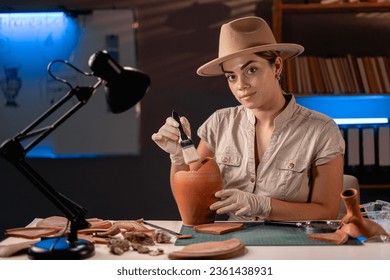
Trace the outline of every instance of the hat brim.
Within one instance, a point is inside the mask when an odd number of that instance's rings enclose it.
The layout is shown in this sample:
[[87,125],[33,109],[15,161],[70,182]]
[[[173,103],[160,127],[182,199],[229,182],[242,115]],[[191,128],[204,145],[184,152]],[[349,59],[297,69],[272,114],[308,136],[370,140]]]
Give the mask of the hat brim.
[[249,48],[232,53],[226,56],[221,57],[213,60],[205,64],[198,68],[197,74],[201,76],[208,76],[223,75],[224,73],[221,66],[222,63],[235,57],[246,54],[262,52],[267,51],[271,51],[271,50],[280,52],[280,55],[282,58],[284,60],[292,58],[301,54],[304,50],[303,46],[297,44],[285,43],[279,43],[277,44],[271,44],[254,47]]

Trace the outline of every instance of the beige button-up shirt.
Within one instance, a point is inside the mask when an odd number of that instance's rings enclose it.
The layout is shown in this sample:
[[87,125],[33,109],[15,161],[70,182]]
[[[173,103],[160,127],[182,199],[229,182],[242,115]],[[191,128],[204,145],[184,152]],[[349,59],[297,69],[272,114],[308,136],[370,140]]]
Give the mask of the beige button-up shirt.
[[224,182],[224,189],[234,188],[264,196],[294,202],[309,202],[311,167],[315,165],[321,165],[344,153],[345,147],[345,142],[336,123],[329,117],[321,113],[306,108],[296,103],[294,96],[286,93],[285,97],[290,100],[285,109],[276,117],[274,129],[268,146],[257,168],[255,164],[255,118],[252,111],[242,106],[221,109],[212,114],[202,125],[198,130],[198,135],[215,154],[215,158],[220,168]]

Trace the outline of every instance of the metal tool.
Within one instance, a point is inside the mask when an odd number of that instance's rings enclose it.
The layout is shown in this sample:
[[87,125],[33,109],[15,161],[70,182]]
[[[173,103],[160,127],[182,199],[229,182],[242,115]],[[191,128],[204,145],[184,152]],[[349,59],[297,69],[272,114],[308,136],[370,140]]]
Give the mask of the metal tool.
[[143,222],[144,224],[148,225],[157,229],[160,229],[165,231],[176,236],[179,239],[188,239],[194,237],[190,234],[182,234],[166,228],[144,221]]
[[261,225],[265,225],[290,227],[294,227],[302,230],[308,234],[316,233],[320,233],[335,232],[340,226],[340,220],[309,220],[305,221],[256,221],[244,222],[245,227],[250,227],[254,226],[255,227]]
[[337,230],[340,226],[340,221],[336,220],[314,220],[310,221],[292,221],[291,222],[287,221],[267,221],[263,223],[266,225],[271,225],[290,226],[299,228],[303,230],[307,233],[320,233],[333,232]]

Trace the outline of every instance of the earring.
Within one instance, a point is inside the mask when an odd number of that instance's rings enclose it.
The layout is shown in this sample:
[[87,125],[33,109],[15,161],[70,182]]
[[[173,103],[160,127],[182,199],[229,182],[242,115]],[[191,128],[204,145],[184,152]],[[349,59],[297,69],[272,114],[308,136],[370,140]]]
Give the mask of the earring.
[[275,73],[275,77],[279,82],[280,78],[280,74],[279,73]]

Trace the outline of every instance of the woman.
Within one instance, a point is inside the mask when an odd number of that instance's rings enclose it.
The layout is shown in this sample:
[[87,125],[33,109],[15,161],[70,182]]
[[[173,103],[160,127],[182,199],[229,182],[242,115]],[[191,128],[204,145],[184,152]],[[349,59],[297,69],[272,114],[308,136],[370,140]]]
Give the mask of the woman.
[[[256,17],[245,17],[222,25],[219,46],[219,57],[201,66],[197,71],[200,76],[224,75],[233,94],[241,105],[216,111],[197,131],[201,140],[197,148],[200,158],[213,157],[219,165],[224,181],[224,189],[214,194],[221,200],[209,206],[219,214],[228,213],[231,220],[306,220],[333,219],[337,218],[343,179],[343,157],[345,146],[344,141],[337,126],[331,118],[298,105],[293,95],[283,92],[279,83],[284,61],[303,52],[303,47],[297,44],[277,43],[268,25],[263,19]],[[157,133],[153,134],[152,139],[164,150],[169,153],[172,161],[171,175],[180,170],[188,170],[189,166],[184,163],[179,141],[178,123],[169,117]],[[187,134],[191,134],[188,120],[182,116],[181,121]]]

